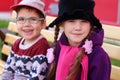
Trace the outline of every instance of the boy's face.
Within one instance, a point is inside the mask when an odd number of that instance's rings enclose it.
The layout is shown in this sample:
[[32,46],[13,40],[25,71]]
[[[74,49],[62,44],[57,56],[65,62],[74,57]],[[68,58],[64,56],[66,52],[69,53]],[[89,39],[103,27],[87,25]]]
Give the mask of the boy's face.
[[66,36],[67,36],[69,44],[72,46],[79,46],[83,40],[87,37],[90,32],[91,28],[90,22],[89,22],[85,20],[80,19],[77,19],[73,20],[68,20],[62,23],[64,24],[62,25]]
[[[38,38],[40,34],[41,29],[45,28],[46,25],[44,20],[40,21],[39,20],[35,23],[31,23],[34,21],[34,18],[37,19],[39,18],[39,15],[37,14],[35,10],[29,10],[25,8],[24,8],[20,9],[20,11],[18,13],[17,18],[21,18],[20,20],[22,20],[22,18],[28,18],[30,19],[29,20],[28,19],[24,21],[26,22],[22,23],[21,23],[17,21],[16,24],[17,22],[17,28],[20,34],[24,39],[25,37],[25,41],[29,43],[30,42],[32,42]],[[33,19],[31,19],[29,18],[31,18]]]

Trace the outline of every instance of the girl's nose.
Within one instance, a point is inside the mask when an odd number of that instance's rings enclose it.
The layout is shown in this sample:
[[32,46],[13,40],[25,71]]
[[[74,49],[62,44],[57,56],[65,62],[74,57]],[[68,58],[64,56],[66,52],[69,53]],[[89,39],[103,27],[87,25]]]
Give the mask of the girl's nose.
[[81,29],[81,23],[80,22],[76,22],[75,29],[79,29],[77,30]]

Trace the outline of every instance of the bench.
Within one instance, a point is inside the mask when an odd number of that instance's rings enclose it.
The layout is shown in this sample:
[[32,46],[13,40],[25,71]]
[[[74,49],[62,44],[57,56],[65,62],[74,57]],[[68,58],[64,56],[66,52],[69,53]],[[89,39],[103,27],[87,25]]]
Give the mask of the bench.
[[105,37],[103,45],[103,47],[108,54],[110,58],[115,60],[118,61],[119,65],[119,66],[115,65],[112,65],[111,80],[119,80],[120,79],[120,27],[105,25],[103,25],[103,27],[105,31]]
[[[120,61],[120,35],[119,37],[120,33],[120,27],[113,26],[107,25],[103,25],[103,26],[105,33],[105,37],[103,45],[103,47],[108,54],[110,58],[118,61],[119,63]],[[18,34],[16,27],[16,24],[15,23],[10,21],[8,26],[8,30],[12,33],[6,33],[5,36],[4,43],[2,47],[2,51],[1,49],[2,54],[9,55],[10,50],[11,46],[14,42],[14,41],[20,37],[21,36],[16,35]],[[120,66],[114,65],[112,65],[111,80],[119,80],[120,78]],[[41,33],[45,36],[48,41],[53,42],[54,38],[54,31],[44,29]],[[46,20],[47,25],[55,19],[55,17],[48,16],[47,15]],[[0,61],[0,76],[1,74],[5,64],[5,61],[1,60]],[[15,18],[14,15],[12,15],[14,19]]]

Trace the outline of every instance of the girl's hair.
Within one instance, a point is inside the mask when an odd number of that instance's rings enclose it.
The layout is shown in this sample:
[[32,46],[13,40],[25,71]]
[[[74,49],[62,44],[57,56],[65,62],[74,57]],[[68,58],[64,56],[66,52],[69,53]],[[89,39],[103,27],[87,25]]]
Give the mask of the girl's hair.
[[20,6],[15,9],[15,10],[17,13],[17,15],[19,11],[23,8],[28,9],[30,11],[34,10],[38,15],[40,18],[43,18],[44,16],[40,11],[34,8],[33,8],[26,6]]
[[65,80],[72,80],[74,78],[78,77],[79,72],[81,67],[80,63],[82,59],[82,56],[85,52],[83,47],[80,51],[80,53],[79,51],[75,58],[73,62],[73,64],[70,70],[69,74],[66,78]]
[[[47,76],[47,78],[45,79],[50,80],[54,80],[54,76],[56,71],[56,61],[55,60],[51,63]],[[56,56],[57,43],[57,39],[59,34],[59,29],[60,31],[59,26],[60,25],[56,25],[55,32],[54,41],[53,46],[54,50],[53,54]]]
[[[80,63],[82,59],[82,56],[85,52],[84,48],[81,48],[81,49],[76,56],[74,60],[70,70],[69,75],[66,78],[65,80],[72,80],[73,78],[77,77],[81,68],[81,66]],[[55,77],[55,72],[56,72],[56,63],[55,60],[51,63],[50,68],[49,68],[48,75],[47,75],[47,80],[54,80],[54,77]],[[55,29],[55,37],[54,37],[54,55],[56,55],[56,48],[57,47],[56,44],[57,44],[58,33],[59,34],[59,27],[60,25],[57,25]],[[93,27],[91,27],[91,31],[90,31],[90,34],[88,34],[87,39],[90,35],[92,31]],[[84,39],[83,42],[84,43],[84,40],[86,40]],[[92,25],[91,25],[92,26]]]

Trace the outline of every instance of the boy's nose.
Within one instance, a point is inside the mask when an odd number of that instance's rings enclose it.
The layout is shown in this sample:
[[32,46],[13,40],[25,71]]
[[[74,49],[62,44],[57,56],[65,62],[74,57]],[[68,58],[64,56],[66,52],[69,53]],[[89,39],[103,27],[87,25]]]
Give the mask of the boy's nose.
[[30,25],[30,21],[28,19],[26,20],[25,21],[23,25]]

